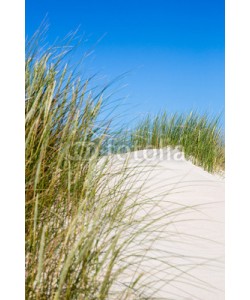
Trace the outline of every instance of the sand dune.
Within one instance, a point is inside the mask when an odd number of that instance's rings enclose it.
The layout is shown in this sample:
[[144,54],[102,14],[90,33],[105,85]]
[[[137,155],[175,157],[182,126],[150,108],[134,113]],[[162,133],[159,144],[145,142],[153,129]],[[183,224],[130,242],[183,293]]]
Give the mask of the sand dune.
[[[182,153],[177,150],[164,149],[166,150],[137,151],[129,154],[128,166],[143,170],[134,175],[138,186],[144,181],[140,194],[140,200],[150,199],[144,210],[139,212],[138,218],[147,213],[154,218],[161,215],[165,216],[153,224],[149,234],[142,235],[136,245],[138,252],[148,249],[145,253],[146,259],[142,260],[136,271],[144,274],[145,291],[143,296],[155,299],[189,300],[193,299],[210,300],[224,300],[224,177],[217,175],[213,175],[194,165],[183,157]],[[122,162],[127,155],[114,157],[113,164],[117,166]],[[127,275],[128,282],[130,274],[128,270]]]

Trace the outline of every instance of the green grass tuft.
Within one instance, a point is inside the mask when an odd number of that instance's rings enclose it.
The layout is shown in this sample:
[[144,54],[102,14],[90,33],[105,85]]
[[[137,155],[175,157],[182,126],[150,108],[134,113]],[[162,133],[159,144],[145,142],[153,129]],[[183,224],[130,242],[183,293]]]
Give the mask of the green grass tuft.
[[136,150],[146,149],[150,147],[153,148],[176,147],[180,147],[187,158],[192,160],[194,164],[201,166],[209,172],[214,172],[223,170],[225,161],[224,146],[223,137],[220,130],[219,123],[219,117],[215,118],[211,118],[206,114],[200,115],[197,113],[192,112],[188,115],[180,114],[169,115],[165,112],[154,117],[148,116],[137,124],[130,134],[130,141],[131,149]]

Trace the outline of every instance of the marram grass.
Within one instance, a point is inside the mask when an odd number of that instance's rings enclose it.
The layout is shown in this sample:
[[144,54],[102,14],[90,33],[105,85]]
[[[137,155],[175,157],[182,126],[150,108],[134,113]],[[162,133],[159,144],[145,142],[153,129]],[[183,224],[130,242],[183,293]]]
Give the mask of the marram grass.
[[110,121],[100,122],[100,115],[103,108],[102,95],[96,96],[88,92],[88,81],[76,80],[67,66],[63,66],[62,55],[52,49],[39,54],[31,42],[27,51],[26,66],[26,101],[25,105],[26,115],[26,219],[25,229],[26,247],[26,299],[107,299],[115,295],[112,299],[130,299],[136,293],[142,274],[138,273],[126,284],[119,284],[119,279],[131,264],[136,264],[137,259],[131,251],[127,251],[141,233],[146,231],[152,220],[145,217],[135,218],[135,214],[139,211],[143,205],[136,192],[130,179],[139,169],[128,169],[125,162],[115,171],[109,161],[109,157],[101,157],[103,146],[110,135],[109,130]]
[[149,115],[143,120],[139,122],[129,134],[129,142],[133,150],[138,150],[150,148],[179,147],[184,152],[187,159],[191,159],[194,164],[201,166],[206,170],[210,172],[222,171],[224,169],[225,157],[223,137],[219,125],[220,118],[211,118],[206,114],[200,115],[192,111],[189,115],[181,114],[168,115],[165,111],[153,117]]
[[[147,214],[140,216],[138,212],[143,211],[143,207],[153,203],[153,199],[141,199],[140,192],[143,184],[138,186],[138,177],[145,171],[139,166],[128,167],[126,161],[114,169],[110,156],[101,156],[105,151],[107,140],[112,134],[110,130],[111,120],[101,121],[100,117],[105,104],[101,94],[94,95],[88,92],[88,80],[78,80],[64,62],[65,51],[51,48],[40,53],[37,49],[37,36],[28,43],[26,54],[26,95],[25,106],[26,120],[25,124],[26,136],[26,211],[25,235],[26,259],[26,299],[80,299],[84,300],[105,299],[147,299],[144,292],[147,286],[144,281],[144,275],[140,270],[140,265],[143,260],[148,259],[146,253],[148,249],[134,251],[136,243],[140,243],[141,235],[150,237],[150,232],[164,232],[165,227],[157,228],[157,221],[165,218],[167,227],[171,222],[168,217],[180,214],[191,207],[182,207],[154,216]],[[131,136],[130,145],[137,149],[145,149],[149,144],[158,147],[182,145],[185,151],[208,169],[212,169],[218,162],[213,161],[221,149],[217,141],[218,136],[213,124],[193,115],[183,121],[182,116],[166,120],[165,114],[152,120],[148,119],[137,127]],[[180,266],[170,266],[165,259],[167,268],[186,275]],[[126,270],[132,267],[137,271],[126,281]],[[209,146],[208,155],[204,157],[204,146],[202,140]],[[153,291],[153,284],[147,289]],[[133,186],[137,180],[137,188]]]

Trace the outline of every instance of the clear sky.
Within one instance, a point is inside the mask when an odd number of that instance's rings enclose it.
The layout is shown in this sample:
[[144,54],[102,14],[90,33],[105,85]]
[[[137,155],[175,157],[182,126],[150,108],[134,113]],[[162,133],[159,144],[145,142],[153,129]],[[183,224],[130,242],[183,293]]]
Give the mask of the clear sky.
[[216,114],[224,111],[224,53],[225,49],[224,32],[224,0],[218,0],[87,0],[74,0],[70,1],[60,0],[26,0],[26,35],[30,36],[38,27],[47,13],[50,25],[49,34],[49,41],[53,41],[57,37],[63,37],[70,31],[75,29],[80,25],[80,32],[86,34],[91,45],[105,34],[101,41],[95,46],[95,50],[91,58],[91,70],[106,75],[106,79],[111,79],[125,72],[130,71],[122,81],[120,85],[127,84],[117,95],[127,97],[125,101],[130,108],[130,117],[149,112],[153,113],[165,109],[171,112],[195,109],[202,111],[208,111]]

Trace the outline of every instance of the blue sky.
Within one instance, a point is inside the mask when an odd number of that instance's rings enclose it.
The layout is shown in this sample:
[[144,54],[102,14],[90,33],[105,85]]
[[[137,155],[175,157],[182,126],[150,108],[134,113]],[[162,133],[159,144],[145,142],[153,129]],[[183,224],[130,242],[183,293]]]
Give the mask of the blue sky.
[[[150,112],[155,113],[164,109],[171,112],[179,111],[184,112],[195,109],[216,114],[224,111],[224,53],[225,49],[224,32],[224,1],[220,0],[132,0],[86,0],[66,1],[44,0],[36,1],[26,0],[26,35],[30,36],[38,27],[47,13],[50,26],[47,39],[51,42],[58,37],[63,37],[70,31],[76,29],[80,24],[80,33],[84,33],[88,40],[86,47],[92,45],[105,34],[99,43],[94,47],[95,51],[89,59],[88,67],[91,71],[105,75],[103,79],[106,82],[125,72],[130,71],[117,86],[126,86],[113,97],[123,97],[128,117],[133,117]],[[79,51],[76,55],[80,55]]]

